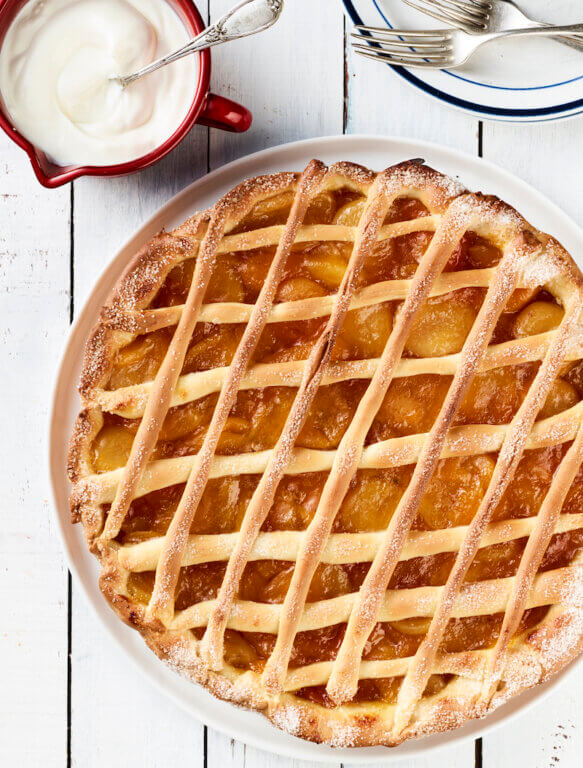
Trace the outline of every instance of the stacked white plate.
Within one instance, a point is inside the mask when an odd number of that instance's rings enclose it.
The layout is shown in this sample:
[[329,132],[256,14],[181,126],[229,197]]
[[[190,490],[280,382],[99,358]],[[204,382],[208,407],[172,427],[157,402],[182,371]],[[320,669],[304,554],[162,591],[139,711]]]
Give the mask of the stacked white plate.
[[[394,72],[419,89],[442,102],[487,119],[524,122],[557,120],[583,113],[583,53],[551,39],[526,39],[522,38],[495,42],[483,47],[462,67],[452,71],[393,67]],[[343,0],[347,12],[354,23],[405,29],[428,29],[446,26],[407,6],[400,0]],[[577,0],[515,0],[516,4],[532,18],[558,24],[583,23],[583,3]]]

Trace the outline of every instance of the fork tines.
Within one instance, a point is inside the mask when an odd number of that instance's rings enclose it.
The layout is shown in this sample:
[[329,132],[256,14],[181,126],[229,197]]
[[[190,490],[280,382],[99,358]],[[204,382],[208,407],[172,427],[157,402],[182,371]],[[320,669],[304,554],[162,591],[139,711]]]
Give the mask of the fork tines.
[[393,30],[386,28],[378,28],[355,26],[356,32],[350,33],[353,40],[353,48],[358,54],[371,59],[382,60],[395,64],[421,67],[425,66],[430,67],[442,66],[448,61],[451,50],[448,30]]
[[473,32],[487,28],[489,15],[493,5],[488,0],[402,0],[405,4],[441,22],[449,24],[453,23],[469,32]]

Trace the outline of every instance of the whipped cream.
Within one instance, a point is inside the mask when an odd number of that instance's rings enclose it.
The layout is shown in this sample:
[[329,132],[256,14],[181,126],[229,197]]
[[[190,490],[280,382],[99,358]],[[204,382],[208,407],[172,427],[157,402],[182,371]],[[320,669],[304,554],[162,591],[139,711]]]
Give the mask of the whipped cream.
[[131,73],[186,43],[191,36],[166,0],[29,0],[16,16],[9,28],[0,52],[0,92],[13,124],[20,133],[58,165],[81,164],[101,166],[126,162],[147,154],[169,138],[185,117],[193,101],[198,77],[198,56],[190,56],[171,64],[123,88],[111,76]]

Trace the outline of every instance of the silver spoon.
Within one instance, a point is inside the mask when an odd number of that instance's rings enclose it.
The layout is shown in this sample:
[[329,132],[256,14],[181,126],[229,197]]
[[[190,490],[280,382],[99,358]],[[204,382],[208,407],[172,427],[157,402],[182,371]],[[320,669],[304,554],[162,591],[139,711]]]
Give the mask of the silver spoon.
[[183,47],[155,61],[133,73],[125,75],[112,75],[111,79],[121,84],[124,88],[136,80],[167,65],[188,55],[222,43],[231,41],[263,31],[273,25],[278,19],[283,9],[284,0],[245,0],[236,5],[215,23],[208,27]]

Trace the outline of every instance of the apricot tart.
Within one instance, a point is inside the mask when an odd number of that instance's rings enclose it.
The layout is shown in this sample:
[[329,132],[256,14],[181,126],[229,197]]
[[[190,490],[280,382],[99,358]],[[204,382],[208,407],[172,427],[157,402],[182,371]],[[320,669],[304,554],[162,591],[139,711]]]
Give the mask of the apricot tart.
[[497,198],[471,193],[419,162],[406,162],[377,174],[347,162],[327,167],[313,160],[302,174],[281,173],[248,180],[171,233],[159,233],[135,257],[113,291],[88,342],[80,387],[83,405],[71,439],[69,465],[73,522],[82,521],[89,547],[101,562],[100,588],[120,617],[139,630],[156,654],[218,696],[262,711],[278,726],[301,737],[341,745],[394,745],[412,736],[450,729],[487,713],[522,690],[549,678],[583,647],[583,323],[583,278],[564,249]]

